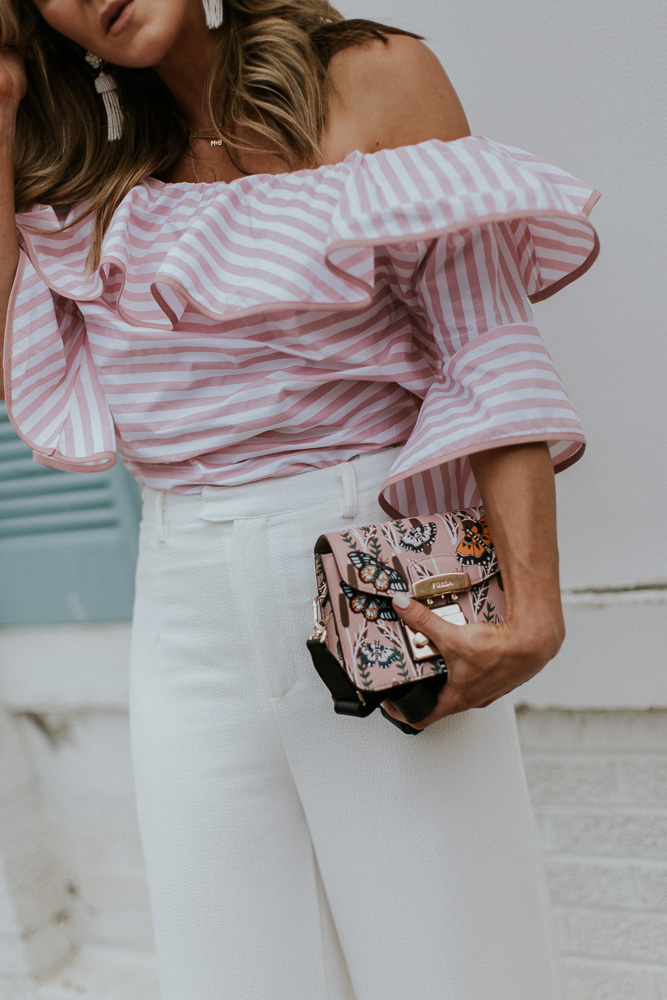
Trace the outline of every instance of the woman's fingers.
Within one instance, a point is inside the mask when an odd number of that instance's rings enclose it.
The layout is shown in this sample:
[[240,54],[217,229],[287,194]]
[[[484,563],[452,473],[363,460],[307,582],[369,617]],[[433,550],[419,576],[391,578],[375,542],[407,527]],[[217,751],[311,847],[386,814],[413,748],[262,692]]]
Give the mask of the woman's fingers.
[[[477,702],[470,692],[455,683],[451,674],[448,682],[440,693],[436,707],[428,716],[418,722],[409,722],[415,729],[424,729],[447,716],[457,714],[475,708],[487,707],[507,692],[499,690],[493,697],[485,699],[483,703]],[[383,708],[398,721],[405,721],[399,709],[388,700],[382,703]]]
[[18,104],[25,95],[27,88],[27,79],[24,64],[24,52],[10,47],[0,47],[0,103],[8,102],[13,106]]
[[397,595],[393,600],[393,606],[397,613],[405,624],[414,631],[423,633],[436,644],[442,655],[446,658],[447,654],[459,651],[461,646],[460,626],[446,622],[423,604],[404,595]]
[[[429,638],[443,656],[448,669],[448,681],[440,693],[436,707],[426,718],[415,724],[415,728],[423,729],[445,717],[479,707],[487,707],[514,687],[505,675],[503,660],[499,655],[503,640],[502,630],[492,625],[473,623],[466,626],[455,625],[445,621],[420,602],[401,595],[393,601],[396,611],[405,625],[416,632],[421,632]],[[402,721],[400,709],[386,702],[383,707],[394,717]]]
[[[446,714],[462,711],[471,706],[463,702],[464,693],[455,682],[456,666],[460,661],[462,650],[469,644],[463,640],[461,634],[466,628],[446,622],[424,605],[404,595],[399,595],[393,599],[394,608],[405,625],[415,632],[420,632],[427,636],[437,648],[445,660],[449,671],[449,679],[439,696],[437,705],[431,714],[418,723],[411,723],[416,729],[423,729]],[[400,721],[405,721],[398,707],[387,701],[382,705],[390,715]]]
[[[404,624],[414,631],[426,635],[444,658],[448,672],[448,680],[440,693],[437,705],[431,714],[421,721],[416,728],[424,728],[445,717],[475,708],[486,707],[526,681],[541,669],[556,652],[550,647],[545,650],[544,643],[536,643],[523,627],[519,630],[506,622],[502,624],[472,623],[462,626],[445,621],[423,604],[404,595],[393,599],[394,608]],[[385,705],[388,712],[396,718],[401,718],[400,709]]]

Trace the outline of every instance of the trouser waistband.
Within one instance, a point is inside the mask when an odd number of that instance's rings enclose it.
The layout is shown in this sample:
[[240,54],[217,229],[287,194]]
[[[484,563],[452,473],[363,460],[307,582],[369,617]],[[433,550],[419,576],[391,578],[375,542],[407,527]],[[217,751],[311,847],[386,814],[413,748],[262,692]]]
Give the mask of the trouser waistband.
[[339,499],[341,516],[352,518],[356,516],[358,496],[374,491],[378,493],[382,483],[401,446],[393,446],[376,452],[365,453],[349,461],[295,475],[265,479],[246,484],[230,486],[204,486],[200,493],[186,494],[162,491],[144,487],[142,493],[144,501],[144,517],[149,519],[153,510],[170,520],[188,519],[194,516],[213,521],[268,516],[305,509]]

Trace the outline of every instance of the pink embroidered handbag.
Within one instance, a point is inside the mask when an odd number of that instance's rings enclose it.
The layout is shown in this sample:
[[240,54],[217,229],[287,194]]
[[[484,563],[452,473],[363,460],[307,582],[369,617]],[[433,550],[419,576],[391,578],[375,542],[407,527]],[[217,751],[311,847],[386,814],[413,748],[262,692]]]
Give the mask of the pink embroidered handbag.
[[447,667],[441,655],[424,634],[412,632],[399,618],[392,605],[392,596],[403,593],[423,602],[441,618],[458,625],[479,621],[502,623],[506,607],[496,555],[482,506],[424,517],[412,517],[321,535],[314,548],[318,595],[314,602],[315,632],[307,642],[315,667],[331,692],[336,713],[366,718],[386,699],[394,703],[407,722],[400,724],[381,708],[382,714],[406,733],[421,732],[409,724],[425,718],[433,710],[447,678]]

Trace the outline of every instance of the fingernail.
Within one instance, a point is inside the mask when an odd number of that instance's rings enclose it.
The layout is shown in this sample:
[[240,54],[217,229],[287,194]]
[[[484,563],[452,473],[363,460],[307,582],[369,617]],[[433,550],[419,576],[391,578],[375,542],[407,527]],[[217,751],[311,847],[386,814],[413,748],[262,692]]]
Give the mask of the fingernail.
[[406,595],[402,594],[398,594],[393,597],[392,602],[395,607],[404,610],[410,607],[411,601],[410,597]]

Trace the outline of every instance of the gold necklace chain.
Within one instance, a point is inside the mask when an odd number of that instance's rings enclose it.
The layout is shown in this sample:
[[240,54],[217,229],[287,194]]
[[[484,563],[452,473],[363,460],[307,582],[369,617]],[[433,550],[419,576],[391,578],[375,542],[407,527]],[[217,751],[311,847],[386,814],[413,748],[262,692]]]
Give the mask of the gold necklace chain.
[[[211,147],[218,146],[216,147],[224,146],[228,153],[229,152],[223,139],[219,138],[218,133],[197,132],[188,130],[188,150],[187,154],[191,161],[192,165],[192,170],[197,182],[201,182],[195,165],[197,160],[201,160],[205,163],[200,155],[195,152],[191,144],[193,139],[206,139],[210,140]],[[243,171],[232,159],[232,163],[246,176],[249,175],[247,171]],[[204,165],[210,166],[208,163]]]
[[196,165],[196,161],[201,159],[192,147],[192,139],[209,139],[211,147],[219,147],[223,145],[223,140],[219,138],[218,133],[202,132],[196,132],[188,129],[188,155],[191,161],[191,168],[196,181],[201,184],[201,180],[197,171]]
[[209,139],[211,146],[223,146],[223,140],[219,137],[217,133],[195,132],[190,131],[188,134],[189,140],[196,139]]

